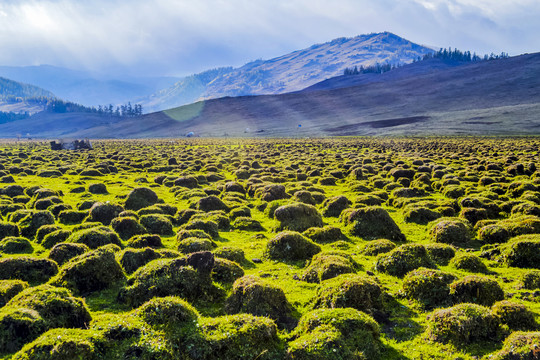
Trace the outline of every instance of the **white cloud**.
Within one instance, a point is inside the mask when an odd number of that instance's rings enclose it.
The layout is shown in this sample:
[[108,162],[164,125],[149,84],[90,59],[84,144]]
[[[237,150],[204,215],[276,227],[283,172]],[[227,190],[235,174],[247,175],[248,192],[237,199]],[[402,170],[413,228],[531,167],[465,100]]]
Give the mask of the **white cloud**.
[[0,3],[2,22],[0,29],[0,64],[22,65],[47,63],[76,68],[88,68],[109,71],[125,68],[144,73],[153,69],[163,72],[190,73],[217,66],[236,65],[258,58],[267,58],[338,37],[388,30],[418,43],[445,47],[449,46],[481,52],[506,51],[515,54],[540,50],[540,25],[537,20],[540,15],[540,3],[536,0],[333,0],[154,0],[100,0],[88,1],[66,0],[10,0]]

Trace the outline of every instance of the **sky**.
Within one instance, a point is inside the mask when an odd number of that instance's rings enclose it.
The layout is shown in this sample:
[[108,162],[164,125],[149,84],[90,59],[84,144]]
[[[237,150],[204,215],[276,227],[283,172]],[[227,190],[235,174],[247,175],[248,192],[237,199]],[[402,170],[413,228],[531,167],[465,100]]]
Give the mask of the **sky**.
[[540,0],[150,0],[0,0],[0,65],[22,66],[47,64],[74,69],[143,76],[169,75],[182,76],[221,66],[240,66],[255,59],[267,59],[340,37],[348,37],[375,32],[389,31],[416,43],[436,47],[448,47],[474,51],[481,54],[507,52],[513,55],[540,51]]

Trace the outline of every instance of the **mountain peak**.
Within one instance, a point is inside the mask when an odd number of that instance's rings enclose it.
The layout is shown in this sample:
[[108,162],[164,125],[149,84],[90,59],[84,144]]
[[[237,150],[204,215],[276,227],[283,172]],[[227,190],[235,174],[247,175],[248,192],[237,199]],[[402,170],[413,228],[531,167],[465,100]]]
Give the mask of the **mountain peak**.
[[432,49],[413,43],[390,32],[383,32],[355,36],[337,38],[325,43],[315,44],[307,48],[295,51],[272,59],[252,61],[239,68],[228,68],[217,73],[214,78],[209,77],[207,72],[193,75],[181,80],[168,89],[164,89],[144,100],[143,105],[145,109],[155,111],[178,106],[199,100],[230,96],[269,94],[278,94],[288,92],[298,91],[328,78],[341,75],[345,68],[357,66],[368,66],[377,63],[404,64],[433,51]]

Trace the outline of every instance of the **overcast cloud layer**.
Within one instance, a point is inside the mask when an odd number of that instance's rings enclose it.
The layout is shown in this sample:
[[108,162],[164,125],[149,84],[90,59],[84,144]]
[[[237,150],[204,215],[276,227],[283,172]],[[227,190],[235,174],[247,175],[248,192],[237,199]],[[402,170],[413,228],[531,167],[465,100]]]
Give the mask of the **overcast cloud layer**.
[[534,0],[199,0],[47,0],[43,1],[19,0],[1,0],[0,5],[0,65],[30,65],[49,64],[77,69],[87,69],[105,72],[121,72],[143,75],[185,75],[220,66],[239,66],[248,61],[260,58],[266,59],[339,37],[347,37],[374,32],[389,31],[417,43],[438,47],[451,47],[485,53],[506,51],[512,55],[540,51],[540,1]]

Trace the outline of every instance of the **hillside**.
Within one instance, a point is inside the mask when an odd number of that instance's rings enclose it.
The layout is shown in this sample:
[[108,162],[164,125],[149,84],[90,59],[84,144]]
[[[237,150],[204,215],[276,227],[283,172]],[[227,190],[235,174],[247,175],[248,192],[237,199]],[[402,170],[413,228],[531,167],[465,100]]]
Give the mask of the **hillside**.
[[175,83],[179,79],[172,77],[126,77],[120,76],[116,78],[86,71],[79,71],[47,65],[25,67],[0,66],[0,75],[18,81],[37,85],[49,89],[61,98],[87,106],[92,106],[123,103],[135,98],[145,96]]
[[69,114],[65,116],[38,114],[27,120],[0,125],[0,134],[7,136],[32,128],[35,136],[50,137],[71,135],[103,138],[144,137],[178,137],[192,131],[201,136],[263,136],[267,137],[369,135],[451,135],[540,134],[540,52],[500,60],[456,65],[437,60],[417,62],[387,73],[375,75],[371,74],[353,76],[359,85],[326,90],[308,91],[277,95],[230,97],[204,101],[132,119],[93,120],[86,115]]
[[33,85],[19,82],[6,78],[0,77],[0,111],[5,112],[12,112],[17,113],[22,112],[35,113],[43,110],[43,106],[31,100],[37,98],[54,98],[55,96],[52,92]]
[[194,75],[181,80],[174,85],[142,100],[138,99],[147,110],[160,110],[193,102],[202,99],[209,99],[227,96],[234,96],[268,94],[278,94],[300,90],[328,78],[341,75],[346,67],[365,66],[381,63],[397,64],[408,63],[421,56],[434,50],[429,48],[415,44],[396,35],[385,32],[346,38],[340,38],[326,43],[313,45],[309,48],[297,51],[269,60],[258,60],[247,64],[239,68],[223,68],[209,71]]

